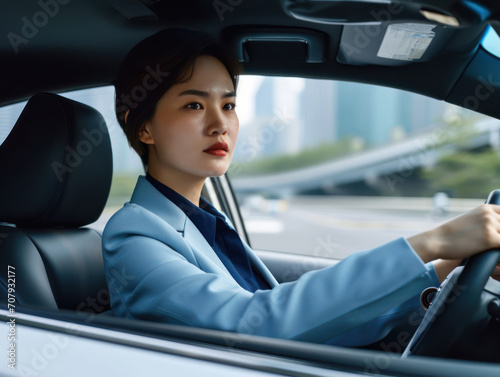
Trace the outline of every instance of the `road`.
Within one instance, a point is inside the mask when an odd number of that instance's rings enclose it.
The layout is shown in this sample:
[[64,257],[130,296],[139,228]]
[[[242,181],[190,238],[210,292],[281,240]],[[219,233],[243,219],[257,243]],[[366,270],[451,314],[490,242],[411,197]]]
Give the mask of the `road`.
[[433,211],[432,198],[371,198],[314,196],[312,197],[298,197],[286,200],[266,200],[256,197],[246,198],[242,205],[242,211],[252,247],[256,249],[272,250],[311,255],[316,255],[320,249],[323,256],[341,259],[354,252],[375,247],[399,237],[406,237],[432,228],[481,204],[482,200],[452,200],[447,214],[439,214]]

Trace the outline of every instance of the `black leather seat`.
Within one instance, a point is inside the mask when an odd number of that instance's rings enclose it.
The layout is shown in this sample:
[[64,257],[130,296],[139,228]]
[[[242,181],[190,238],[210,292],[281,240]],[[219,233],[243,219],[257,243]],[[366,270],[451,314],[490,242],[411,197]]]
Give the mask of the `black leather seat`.
[[[0,289],[6,291],[11,283],[15,283],[16,306],[22,306],[56,310],[61,309],[100,312],[109,309],[109,298],[103,268],[101,248],[101,236],[97,231],[82,227],[95,221],[101,214],[108,196],[112,177],[112,159],[110,139],[104,119],[96,110],[90,107],[54,94],[40,93],[30,99],[11,132],[0,148],[0,224],[0,268]],[[9,281],[8,270],[15,273],[15,281]]]

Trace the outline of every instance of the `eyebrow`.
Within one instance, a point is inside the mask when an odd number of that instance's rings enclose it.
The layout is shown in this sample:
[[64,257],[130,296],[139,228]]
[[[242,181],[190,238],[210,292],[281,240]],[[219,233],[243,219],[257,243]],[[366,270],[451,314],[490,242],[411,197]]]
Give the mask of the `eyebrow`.
[[[208,92],[204,91],[196,90],[192,89],[188,89],[180,93],[179,96],[188,95],[195,95],[201,97],[208,97],[210,96]],[[223,94],[222,98],[235,97],[236,97],[236,93],[234,91],[230,91]]]

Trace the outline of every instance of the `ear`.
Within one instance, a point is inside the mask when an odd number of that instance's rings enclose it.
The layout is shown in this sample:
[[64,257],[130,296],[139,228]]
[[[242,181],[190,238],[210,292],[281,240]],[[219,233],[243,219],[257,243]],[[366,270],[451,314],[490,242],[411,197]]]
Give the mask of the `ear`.
[[140,141],[146,144],[154,144],[154,139],[151,130],[151,122],[145,122],[141,127],[138,134],[138,137]]

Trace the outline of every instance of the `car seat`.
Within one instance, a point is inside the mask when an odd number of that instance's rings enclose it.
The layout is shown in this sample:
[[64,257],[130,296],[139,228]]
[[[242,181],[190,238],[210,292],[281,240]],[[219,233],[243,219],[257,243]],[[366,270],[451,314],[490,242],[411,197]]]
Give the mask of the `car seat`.
[[[110,141],[106,124],[101,114],[91,107],[54,94],[40,93],[34,95],[28,102],[11,132],[0,148],[0,290],[7,296],[8,287],[16,289],[12,291],[16,306],[56,310],[63,309],[98,312],[109,310],[109,297],[103,269],[101,245],[101,236],[96,230],[82,227],[95,221],[101,214],[108,196],[112,177],[112,157]],[[0,303],[7,303],[6,297]]]

